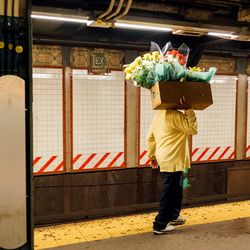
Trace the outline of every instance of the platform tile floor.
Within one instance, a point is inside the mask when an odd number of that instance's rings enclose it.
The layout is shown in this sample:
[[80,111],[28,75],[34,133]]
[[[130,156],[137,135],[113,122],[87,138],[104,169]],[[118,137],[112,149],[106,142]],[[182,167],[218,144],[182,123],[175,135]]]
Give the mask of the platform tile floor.
[[[54,247],[69,245],[73,244],[100,240],[124,236],[133,235],[150,232],[152,231],[152,222],[156,214],[154,211],[153,213],[136,214],[111,218],[99,219],[65,224],[45,227],[36,228],[34,233],[35,241],[35,250],[46,249]],[[182,209],[182,216],[186,218],[187,220],[186,224],[180,227],[187,227],[193,225],[212,223],[250,217],[250,200],[245,201],[206,206],[191,208]]]

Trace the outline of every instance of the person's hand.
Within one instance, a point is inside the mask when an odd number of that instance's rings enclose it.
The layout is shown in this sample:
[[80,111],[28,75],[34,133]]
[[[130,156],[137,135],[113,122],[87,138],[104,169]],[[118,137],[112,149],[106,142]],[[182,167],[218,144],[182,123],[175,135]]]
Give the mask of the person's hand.
[[182,106],[185,102],[185,97],[183,95],[179,100],[179,101]]
[[158,163],[156,159],[155,160],[151,160],[151,164],[149,165],[153,168],[151,169],[157,169],[158,167]]

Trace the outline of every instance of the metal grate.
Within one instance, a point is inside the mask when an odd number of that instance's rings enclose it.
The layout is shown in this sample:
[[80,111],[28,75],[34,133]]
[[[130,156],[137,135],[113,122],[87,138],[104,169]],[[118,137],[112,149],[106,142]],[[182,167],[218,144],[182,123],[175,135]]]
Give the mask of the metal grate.
[[214,160],[218,161],[228,159],[232,159],[236,156],[234,155],[235,135],[235,118],[236,96],[236,88],[237,78],[232,76],[216,76],[212,84],[213,105],[202,111],[196,111],[198,122],[198,135],[193,137],[192,152],[192,161],[196,162],[205,161],[210,161]]
[[59,172],[64,170],[63,161],[63,97],[62,93],[63,87],[63,69],[43,68],[34,68],[33,71],[33,141],[33,149],[34,155],[33,166],[34,166],[33,170],[35,174],[40,174],[50,172]]
[[91,75],[85,70],[72,70],[73,96],[73,158],[72,163],[74,171],[105,169],[124,166],[124,116],[125,112],[124,97],[124,73],[119,71],[114,71],[106,75]]

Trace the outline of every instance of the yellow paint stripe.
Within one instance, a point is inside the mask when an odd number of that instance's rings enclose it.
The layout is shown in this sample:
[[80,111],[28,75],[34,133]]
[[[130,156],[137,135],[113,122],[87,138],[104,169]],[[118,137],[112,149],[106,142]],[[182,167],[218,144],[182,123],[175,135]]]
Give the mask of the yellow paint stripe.
[[[150,232],[152,231],[152,223],[156,214],[155,211],[154,213],[140,214],[105,219],[101,219],[83,222],[63,224],[63,225],[52,226],[48,227],[36,228],[34,233],[35,237],[35,249],[37,250],[60,246],[67,245],[89,241],[99,240],[141,233]],[[228,203],[210,206],[206,206],[191,208],[182,209],[182,216],[187,219],[185,226],[218,222],[242,218],[250,217],[250,200],[247,201]]]

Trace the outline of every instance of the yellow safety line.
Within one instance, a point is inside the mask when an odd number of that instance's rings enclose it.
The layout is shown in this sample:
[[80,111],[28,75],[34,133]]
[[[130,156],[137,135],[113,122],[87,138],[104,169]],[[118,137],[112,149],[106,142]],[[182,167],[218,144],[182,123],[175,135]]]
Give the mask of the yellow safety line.
[[[100,219],[89,221],[65,224],[61,225],[37,228],[36,228],[34,233],[35,239],[35,250],[78,243],[111,238],[148,232],[152,232],[152,223],[156,214],[155,212],[152,213],[140,214],[104,219]],[[250,200],[247,201],[237,202],[191,208],[182,209],[182,216],[187,219],[185,226],[218,222],[240,218],[250,217]]]

